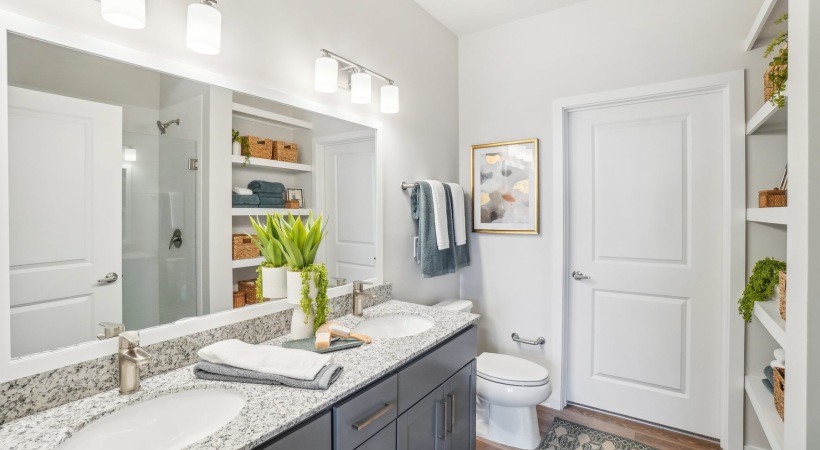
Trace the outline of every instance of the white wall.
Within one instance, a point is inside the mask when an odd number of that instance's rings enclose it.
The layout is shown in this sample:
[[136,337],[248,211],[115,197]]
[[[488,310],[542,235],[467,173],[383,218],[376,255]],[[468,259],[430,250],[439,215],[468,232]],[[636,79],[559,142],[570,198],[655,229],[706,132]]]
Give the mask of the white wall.
[[766,65],[761,49],[747,53],[743,51],[743,43],[759,4],[745,0],[710,1],[591,0],[464,37],[459,41],[459,157],[460,183],[470,186],[470,145],[539,137],[541,145],[541,233],[536,236],[498,235],[471,235],[473,265],[460,276],[461,296],[477,300],[479,313],[483,316],[480,329],[480,346],[482,350],[498,351],[526,357],[550,368],[554,358],[551,341],[541,348],[515,345],[509,337],[513,331],[527,338],[544,336],[549,340],[555,299],[548,297],[552,283],[552,184],[552,101],[559,98],[741,69],[751,69],[747,79],[747,110],[753,111],[762,105],[762,74]]
[[[220,2],[218,7],[223,14],[223,42],[221,55],[215,56],[198,55],[185,48],[185,2],[147,1],[147,28],[139,31],[120,29],[101,20],[97,1],[67,2],[60,0],[0,0],[0,8],[139,50],[222,74],[381,121],[384,133],[380,138],[386,151],[384,168],[385,260],[385,279],[394,282],[395,297],[423,303],[457,295],[457,275],[422,280],[412,258],[413,225],[409,215],[407,195],[399,189],[400,181],[427,178],[454,180],[457,175],[457,40],[452,34],[410,0],[364,0],[353,2],[287,0],[274,2],[258,0]],[[378,102],[365,106],[350,104],[346,90],[333,94],[321,94],[313,91],[313,62],[323,47],[347,57],[394,79],[401,89],[401,112],[396,115],[383,115],[378,112]]]

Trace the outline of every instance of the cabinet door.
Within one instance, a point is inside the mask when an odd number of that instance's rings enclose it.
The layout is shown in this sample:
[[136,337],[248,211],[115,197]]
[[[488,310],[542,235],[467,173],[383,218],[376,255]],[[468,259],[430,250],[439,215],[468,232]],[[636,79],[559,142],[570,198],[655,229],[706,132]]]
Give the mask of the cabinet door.
[[396,450],[397,441],[396,432],[396,422],[394,421],[388,425],[365,442],[363,444],[356,448],[356,450]]
[[329,450],[332,448],[331,427],[331,413],[328,411],[303,425],[288,434],[284,435],[255,448],[255,450]]
[[446,435],[444,417],[445,401],[443,395],[443,385],[420,400],[397,419],[397,450],[444,450]]
[[447,404],[447,417],[445,417],[445,428],[447,433],[446,444],[446,449],[453,450],[475,449],[475,367],[476,363],[474,359],[444,383],[444,399]]

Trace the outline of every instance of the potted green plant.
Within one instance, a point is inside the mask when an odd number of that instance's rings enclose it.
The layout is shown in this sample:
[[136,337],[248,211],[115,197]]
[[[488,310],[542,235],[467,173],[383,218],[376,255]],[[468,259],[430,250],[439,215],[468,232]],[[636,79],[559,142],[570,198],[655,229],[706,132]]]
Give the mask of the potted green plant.
[[[783,94],[786,88],[786,84],[788,77],[788,31],[781,31],[778,36],[774,38],[764,51],[764,57],[767,57],[779,47],[779,51],[769,64],[769,68],[765,73],[766,96],[772,95],[767,99],[779,108],[783,108],[786,102],[786,98]],[[780,24],[788,19],[788,14],[784,14],[774,22]]]
[[739,305],[738,310],[746,322],[751,322],[755,302],[768,300],[772,295],[779,282],[779,272],[786,270],[786,263],[770,258],[766,258],[756,263],[742,296],[738,301]]
[[232,154],[238,156],[242,156],[242,146],[239,137],[239,131],[232,129]]
[[255,245],[259,249],[264,260],[257,269],[258,276],[256,284],[257,288],[257,296],[260,300],[264,298],[279,299],[287,297],[287,271],[286,260],[279,245],[279,234],[274,224],[282,218],[277,213],[273,216],[267,214],[264,227],[252,217],[249,218],[257,236],[251,236]]
[[327,271],[324,264],[314,264],[317,251],[326,233],[321,215],[314,219],[312,213],[303,221],[289,213],[287,219],[281,216],[273,224],[279,237],[277,242],[289,267],[287,274],[287,298],[289,302],[300,307],[294,309],[294,314],[291,326],[291,335],[295,338],[311,337],[319,326],[324,323],[327,317],[328,307],[327,289],[328,285]]

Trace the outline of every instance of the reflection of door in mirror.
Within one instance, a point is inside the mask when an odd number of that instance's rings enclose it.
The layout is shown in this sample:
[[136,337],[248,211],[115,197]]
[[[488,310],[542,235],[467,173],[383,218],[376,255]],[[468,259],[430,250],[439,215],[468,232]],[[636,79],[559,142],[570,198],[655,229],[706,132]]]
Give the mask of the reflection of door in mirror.
[[328,218],[328,236],[324,243],[329,277],[345,278],[348,283],[354,280],[366,280],[376,277],[376,195],[375,190],[376,182],[375,139],[371,136],[363,139],[332,141],[324,141],[325,171],[325,211]]
[[121,274],[121,206],[120,153],[122,134],[122,109],[116,106],[17,88],[9,87],[10,239],[11,325],[12,357],[19,356],[94,339],[96,324],[101,321],[122,322],[121,284],[115,280],[98,282],[110,273]]

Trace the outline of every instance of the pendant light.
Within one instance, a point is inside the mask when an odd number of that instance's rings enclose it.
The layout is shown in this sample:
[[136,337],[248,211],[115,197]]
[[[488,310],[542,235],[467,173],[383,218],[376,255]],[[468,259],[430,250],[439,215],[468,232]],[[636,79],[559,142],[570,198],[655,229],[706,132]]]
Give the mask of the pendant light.
[[145,27],[145,0],[101,0],[101,12],[103,19],[112,24],[123,28],[132,29],[141,29]]
[[338,87],[338,80],[339,66],[338,61],[326,55],[317,58],[315,62],[315,90],[324,93],[333,93],[337,91]]
[[399,88],[391,83],[381,87],[380,91],[381,107],[381,112],[391,114],[399,112]]
[[369,104],[371,101],[371,77],[369,74],[362,72],[356,72],[351,75],[351,102],[355,104]]
[[187,26],[187,45],[189,49],[202,54],[211,55],[215,55],[220,52],[221,42],[221,14],[214,6],[217,0],[201,0],[201,3],[189,5],[188,9]]

